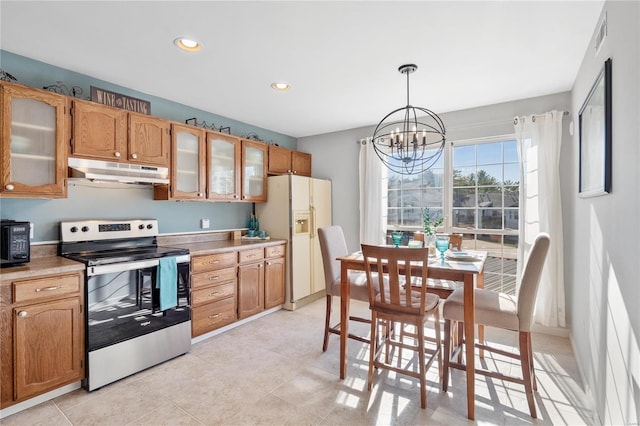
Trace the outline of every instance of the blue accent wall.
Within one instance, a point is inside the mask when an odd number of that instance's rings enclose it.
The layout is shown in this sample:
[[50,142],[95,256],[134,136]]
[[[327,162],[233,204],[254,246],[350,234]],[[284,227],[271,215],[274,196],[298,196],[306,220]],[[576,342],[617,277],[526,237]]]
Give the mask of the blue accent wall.
[[[151,186],[120,184],[99,184],[71,180],[69,184],[68,199],[39,199],[0,198],[0,218],[30,221],[35,225],[34,242],[59,241],[59,222],[78,219],[115,219],[154,218],[159,220],[159,230],[162,234],[200,231],[200,218],[210,219],[210,230],[225,230],[245,227],[252,210],[251,203],[154,201]],[[151,115],[180,122],[192,117],[220,126],[230,126],[232,135],[241,136],[256,132],[263,140],[272,141],[287,148],[296,149],[296,139],[291,137],[150,95],[5,51],[0,49],[0,67],[17,78],[18,83],[37,88],[55,84],[59,81],[69,88],[76,85],[82,89],[81,98],[89,98],[91,85],[151,102]]]

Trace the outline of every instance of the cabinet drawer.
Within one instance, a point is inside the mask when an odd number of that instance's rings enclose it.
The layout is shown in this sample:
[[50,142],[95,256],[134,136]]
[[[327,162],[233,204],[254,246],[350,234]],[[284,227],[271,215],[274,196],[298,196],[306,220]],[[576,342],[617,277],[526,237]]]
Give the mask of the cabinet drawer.
[[237,257],[236,251],[218,254],[199,256],[192,258],[192,273],[222,269],[232,266],[235,266]]
[[260,260],[264,258],[264,250],[261,248],[257,249],[243,250],[239,252],[239,263],[250,262]]
[[235,295],[236,289],[236,281],[234,281],[194,291],[192,291],[192,297],[191,302],[193,306],[198,306],[209,302],[213,302]]
[[81,287],[80,279],[80,275],[69,275],[57,276],[13,282],[13,302],[16,303],[46,298],[57,297],[61,295],[66,295],[79,292]]
[[195,274],[192,275],[191,279],[192,289],[197,289],[216,284],[234,280],[236,279],[236,267],[232,267],[214,271]]
[[277,245],[279,246],[266,247],[265,250],[265,257],[267,258],[284,256],[285,252],[285,246],[283,245]]
[[236,309],[236,297],[232,297],[198,307],[192,310],[192,335],[197,336],[208,332],[233,322],[237,320]]

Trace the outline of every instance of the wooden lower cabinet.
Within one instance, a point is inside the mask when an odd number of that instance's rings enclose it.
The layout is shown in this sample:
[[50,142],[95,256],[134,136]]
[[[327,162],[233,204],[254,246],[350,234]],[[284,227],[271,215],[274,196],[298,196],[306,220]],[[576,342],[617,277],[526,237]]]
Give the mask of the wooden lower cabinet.
[[191,262],[192,275],[191,279],[192,333],[193,337],[201,335],[236,321],[237,317],[237,299],[236,295],[237,279],[237,252],[229,252],[210,255],[193,256]]
[[2,342],[0,353],[1,372],[0,395],[0,407],[3,408],[84,378],[84,356],[83,273],[79,273],[8,282],[2,282],[0,308],[0,335]]
[[267,247],[265,250],[265,267],[264,271],[265,279],[264,288],[265,286],[264,307],[267,309],[283,304],[285,301],[285,245]]
[[238,318],[241,319],[254,315],[264,310],[264,268],[263,261],[238,266],[239,291],[238,304]]
[[192,312],[192,336],[198,336],[229,324],[235,322],[237,318],[236,309],[236,298],[234,293],[234,296],[215,302],[196,307],[194,305]]
[[222,253],[192,256],[191,265],[192,274],[191,278],[192,336],[195,337],[277,306],[283,304],[285,299],[285,244],[278,244],[265,247],[240,249]]

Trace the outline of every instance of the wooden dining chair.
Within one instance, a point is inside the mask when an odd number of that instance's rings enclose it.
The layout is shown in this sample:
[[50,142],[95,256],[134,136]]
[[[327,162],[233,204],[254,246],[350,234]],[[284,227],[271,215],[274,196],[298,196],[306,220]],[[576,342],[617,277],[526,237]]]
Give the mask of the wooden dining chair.
[[[422,409],[426,408],[426,373],[436,358],[438,362],[438,371],[441,372],[441,357],[439,311],[439,296],[426,293],[426,286],[411,287],[411,283],[415,280],[426,283],[428,256],[428,248],[410,248],[366,245],[362,244],[362,251],[365,262],[365,271],[367,279],[369,302],[371,313],[371,336],[368,378],[368,391],[372,388],[374,369],[386,369],[420,379],[420,399]],[[392,348],[399,348],[400,356],[402,348],[416,351],[419,364],[417,372],[410,368],[412,363],[403,367],[401,358],[397,367],[391,364],[389,357]],[[426,349],[425,344],[425,324],[429,317],[433,317],[437,343],[434,350]],[[415,346],[406,343],[402,333],[396,335],[393,331],[396,323],[400,323],[400,330],[411,324],[416,330]],[[380,339],[378,335],[380,326],[384,331]],[[384,362],[380,357],[384,348],[385,352]]]
[[[494,291],[481,289],[475,289],[475,307],[476,323],[519,332],[519,353],[515,354],[501,350],[484,343],[464,342],[466,344],[473,344],[481,350],[486,350],[520,360],[522,372],[522,378],[509,376],[496,372],[476,368],[475,372],[486,376],[517,383],[524,385],[530,412],[532,418],[536,418],[536,411],[533,394],[537,387],[535,376],[531,340],[531,330],[536,297],[541,274],[549,247],[550,241],[549,235],[545,233],[540,233],[535,240],[523,269],[521,282],[517,297]],[[462,347],[455,348],[452,355],[450,353],[452,321],[462,322],[464,318],[464,292],[461,288],[454,291],[448,299],[443,303],[443,314],[445,321],[445,356],[443,376],[443,391],[447,392],[448,384],[448,371],[450,367],[464,370],[466,365],[451,361]],[[475,360],[466,360],[467,364]]]
[[[333,296],[340,297],[341,291],[341,266],[337,258],[347,256],[349,253],[343,231],[340,226],[318,227],[318,234],[323,263],[325,282],[326,304],[325,326],[324,331],[323,352],[327,350],[328,344],[329,333],[340,334],[340,322],[331,326],[330,321]],[[368,302],[369,298],[365,273],[361,271],[349,271],[348,280],[350,288],[350,299],[352,299]],[[349,333],[348,337],[368,344],[370,340],[364,337]],[[349,320],[366,323],[370,323],[369,319],[356,316],[350,316]]]

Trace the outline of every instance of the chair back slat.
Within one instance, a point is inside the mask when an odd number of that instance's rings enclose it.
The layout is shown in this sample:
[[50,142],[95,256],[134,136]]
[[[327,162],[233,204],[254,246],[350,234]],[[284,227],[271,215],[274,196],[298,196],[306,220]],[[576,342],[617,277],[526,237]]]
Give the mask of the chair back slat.
[[[381,309],[391,311],[399,311],[407,314],[418,315],[423,315],[425,310],[428,254],[428,248],[412,248],[385,246],[376,246],[361,244],[364,260],[369,292],[370,308]],[[381,292],[376,293],[374,286],[377,281]],[[412,286],[411,282],[420,283],[420,286]],[[414,279],[417,274],[419,279]]]

